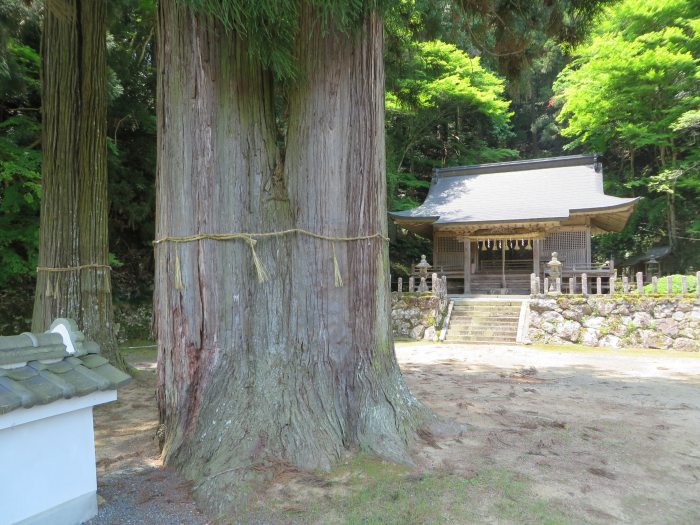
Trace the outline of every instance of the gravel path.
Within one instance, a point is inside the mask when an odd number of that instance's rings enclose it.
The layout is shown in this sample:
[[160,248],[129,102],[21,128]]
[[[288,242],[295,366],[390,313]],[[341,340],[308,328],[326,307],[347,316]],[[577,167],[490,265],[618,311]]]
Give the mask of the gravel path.
[[147,467],[142,469],[128,469],[105,475],[99,479],[98,493],[104,500],[100,506],[98,515],[87,523],[87,525],[204,525],[210,522],[197,508],[190,495],[190,486],[175,473],[161,467]]

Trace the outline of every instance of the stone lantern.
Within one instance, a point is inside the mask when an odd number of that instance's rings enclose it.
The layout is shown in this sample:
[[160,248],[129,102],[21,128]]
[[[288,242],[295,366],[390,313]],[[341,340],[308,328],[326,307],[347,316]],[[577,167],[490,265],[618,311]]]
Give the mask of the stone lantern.
[[558,278],[561,279],[562,272],[561,268],[562,264],[558,259],[558,253],[553,251],[551,260],[547,262],[548,272],[550,279],[550,284],[549,291],[557,292],[556,281]]
[[648,280],[651,281],[652,277],[656,276],[657,278],[660,274],[660,264],[658,260],[653,256],[650,260],[645,263],[645,273]]
[[421,261],[416,265],[416,269],[419,271],[420,283],[418,288],[418,292],[428,292],[427,280],[428,272],[432,267],[427,261],[425,255],[421,255]]

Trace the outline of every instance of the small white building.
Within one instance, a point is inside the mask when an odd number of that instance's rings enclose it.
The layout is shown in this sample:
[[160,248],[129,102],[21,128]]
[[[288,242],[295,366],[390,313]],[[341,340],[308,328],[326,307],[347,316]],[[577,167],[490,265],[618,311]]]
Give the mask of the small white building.
[[30,524],[70,525],[83,523],[97,514],[96,491],[97,487],[92,410],[93,406],[117,399],[117,388],[127,383],[131,377],[109,364],[99,353],[99,345],[86,340],[72,320],[56,319],[47,332],[40,334],[25,333],[17,336],[0,337],[0,525]]

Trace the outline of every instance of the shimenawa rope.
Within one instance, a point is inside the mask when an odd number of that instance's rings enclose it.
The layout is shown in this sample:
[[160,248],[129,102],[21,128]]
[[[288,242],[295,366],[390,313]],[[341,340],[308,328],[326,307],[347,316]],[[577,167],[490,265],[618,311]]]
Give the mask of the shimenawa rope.
[[[259,282],[265,282],[269,277],[256,252],[255,247],[258,241],[254,238],[278,237],[294,233],[306,235],[317,239],[331,241],[334,267],[334,282],[336,287],[343,287],[343,281],[336,255],[335,242],[346,242],[368,240],[376,238],[388,242],[388,238],[378,233],[369,235],[353,236],[335,236],[325,235],[298,228],[294,228],[277,232],[239,233],[209,234],[196,234],[185,236],[168,236],[155,240],[153,244],[157,245],[169,242],[178,244],[202,240],[208,240],[223,241],[240,239],[246,242],[250,249]],[[176,252],[176,289],[183,289],[183,284],[179,256]]]
[[[69,267],[46,267],[38,266],[36,269],[37,272],[44,272],[49,274],[46,279],[46,284],[45,297],[58,297],[58,282],[55,287],[52,287],[50,274],[55,273],[60,273],[77,272],[86,269],[102,269],[111,270],[111,266],[104,264],[90,263],[92,264],[87,264]],[[104,289],[109,293],[111,293],[111,288],[109,274],[105,273]]]

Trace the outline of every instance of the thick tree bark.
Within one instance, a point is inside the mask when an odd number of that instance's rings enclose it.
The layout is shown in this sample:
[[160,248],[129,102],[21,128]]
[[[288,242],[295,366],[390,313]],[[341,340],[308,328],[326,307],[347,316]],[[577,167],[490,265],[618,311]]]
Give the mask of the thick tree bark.
[[102,0],[52,0],[46,2],[42,42],[42,142],[43,146],[39,265],[32,330],[44,331],[57,316],[74,318],[82,330],[101,345],[102,352],[123,367],[124,363],[118,352],[113,323],[110,276],[108,265],[108,213],[106,145],[106,5]]
[[[156,309],[159,350],[158,399],[165,429],[164,458],[195,482],[195,496],[209,511],[222,512],[245,496],[242,483],[281,461],[307,469],[328,468],[348,451],[362,449],[395,461],[410,461],[407,450],[418,426],[436,420],[405,388],[394,354],[389,322],[388,249],[383,239],[330,242],[298,233],[259,239],[255,249],[271,278],[258,284],[250,247],[243,239],[158,243],[156,253]],[[303,28],[298,54],[303,57],[300,83],[290,96],[288,139],[284,169],[276,149],[271,78],[250,60],[244,43],[195,17],[175,0],[161,0],[159,7],[159,131],[157,193],[157,238],[211,233],[276,232],[295,227],[334,237],[386,234],[383,122],[382,24],[372,15],[356,36],[338,35],[322,36],[317,26]],[[343,287],[334,286],[333,244],[345,282]]]
[[[387,238],[384,122],[383,27],[379,16],[370,14],[355,35],[349,36],[330,29],[325,36],[311,13],[304,13],[300,34],[301,80],[292,94],[290,104],[289,140],[286,155],[286,177],[298,227],[338,237],[379,234]],[[388,244],[381,239],[331,243],[300,236],[297,240],[293,274],[308,277],[293,281],[293,330],[309,349],[313,349],[314,384],[333,400],[342,444],[359,447],[395,461],[407,461],[406,443],[427,413],[406,388],[396,362],[390,328]],[[334,287],[332,257],[334,246],[345,280],[343,288]],[[313,466],[328,466],[337,456],[328,455],[321,460],[328,463]]]

